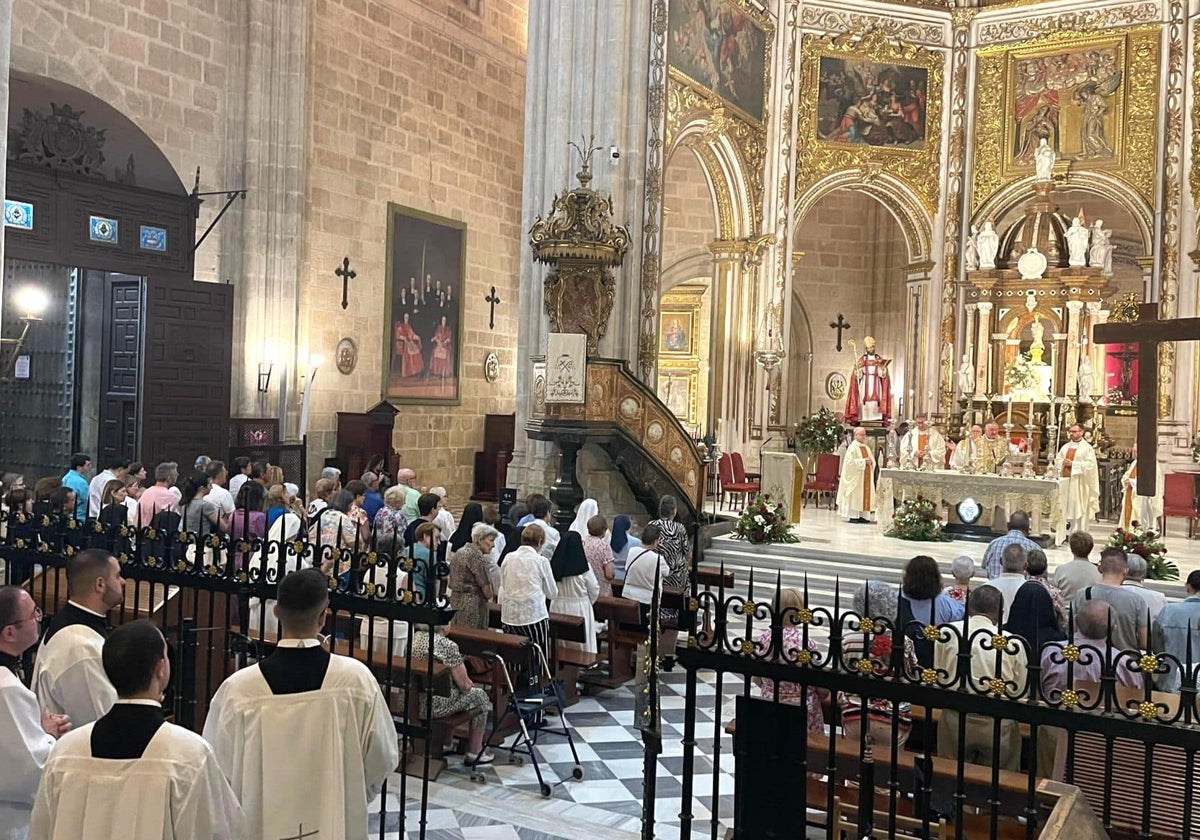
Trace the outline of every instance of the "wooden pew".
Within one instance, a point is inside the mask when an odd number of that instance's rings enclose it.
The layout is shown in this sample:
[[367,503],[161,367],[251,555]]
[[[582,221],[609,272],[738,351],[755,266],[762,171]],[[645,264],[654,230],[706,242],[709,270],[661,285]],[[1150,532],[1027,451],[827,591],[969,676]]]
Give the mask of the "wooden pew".
[[505,678],[504,667],[508,667],[508,675],[515,683],[518,669],[525,663],[533,663],[533,652],[527,645],[525,637],[495,631],[453,626],[447,627],[447,637],[455,642],[464,656],[483,658],[486,653],[497,653],[504,661],[505,666],[494,660],[488,662],[487,670],[483,673],[473,673],[472,678],[485,687],[492,705],[491,725],[493,730],[490,743],[498,743],[517,729],[517,722],[511,719],[502,732],[497,726],[508,708],[509,695],[508,684]]
[[582,673],[579,678],[587,685],[594,685],[606,688],[617,688],[633,678],[632,656],[636,646],[645,640],[645,634],[635,630],[622,629],[622,625],[636,626],[641,621],[639,605],[632,601],[618,597],[600,596],[592,607],[596,622],[607,622],[607,629],[600,637],[605,647],[607,667],[594,668]]
[[[594,666],[599,658],[579,649],[565,646],[564,642],[581,644],[585,642],[585,622],[580,616],[549,612],[551,651],[545,651],[553,673],[562,680],[566,690],[568,706],[578,701],[578,682],[580,670]],[[489,604],[489,627],[502,631],[503,627],[500,619],[501,609],[498,604]]]

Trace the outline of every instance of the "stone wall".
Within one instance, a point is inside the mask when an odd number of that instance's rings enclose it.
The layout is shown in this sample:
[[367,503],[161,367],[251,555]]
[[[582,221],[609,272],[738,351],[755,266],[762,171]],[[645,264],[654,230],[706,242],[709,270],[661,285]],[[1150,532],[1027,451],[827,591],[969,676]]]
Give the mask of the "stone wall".
[[[677,148],[667,165],[664,180],[664,211],[662,257],[662,285],[664,292],[677,282],[693,279],[696,275],[694,261],[688,259],[697,255],[708,255],[707,245],[718,237],[716,209],[700,160],[694,152],[686,148]],[[688,267],[681,275],[677,268],[681,261],[688,261]]]
[[[854,361],[847,342],[854,338],[861,354],[865,334],[875,336],[879,353],[900,361],[907,330],[903,267],[907,261],[907,249],[900,226],[880,203],[865,194],[842,190],[823,198],[797,226],[793,248],[803,253],[794,266],[793,288],[813,330],[812,411],[827,407],[836,411],[844,409],[845,399],[833,400],[827,396],[824,385],[829,374],[837,371],[848,377]],[[807,393],[798,393],[802,369],[807,369],[807,359],[791,355],[787,363],[795,367],[790,376],[791,387],[784,419],[789,425],[802,419],[807,405]],[[836,334],[827,326],[840,312],[852,326],[843,336],[843,352],[836,352]],[[798,310],[792,314],[793,321],[804,316]],[[893,409],[898,408],[898,394],[893,395]],[[899,364],[893,373],[903,374]]]
[[[331,359],[341,337],[352,337],[360,349],[357,369],[349,376],[323,369],[314,389],[309,430],[310,472],[334,451],[336,411],[363,411],[380,399],[385,341],[385,302],[387,206],[390,202],[466,223],[466,278],[461,361],[461,406],[401,405],[394,444],[422,486],[444,485],[459,502],[470,492],[474,453],[483,446],[483,414],[514,412],[519,257],[526,240],[520,226],[525,78],[525,4],[516,0],[488,0],[479,16],[458,0],[315,0],[312,10],[309,69],[308,221],[302,272],[300,332],[307,350]],[[358,275],[351,284],[349,308],[341,310],[342,283],[332,272],[348,254]],[[500,376],[494,384],[485,382],[482,365],[489,350],[500,356]],[[493,284],[503,302],[496,310],[495,330],[489,330],[486,295]]]

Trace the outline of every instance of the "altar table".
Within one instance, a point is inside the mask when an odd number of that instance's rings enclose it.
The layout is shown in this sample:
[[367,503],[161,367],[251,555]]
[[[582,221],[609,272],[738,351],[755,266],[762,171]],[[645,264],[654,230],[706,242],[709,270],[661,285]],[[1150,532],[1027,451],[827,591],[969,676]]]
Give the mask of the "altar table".
[[1043,534],[1043,522],[1047,522],[1057,538],[1064,533],[1066,524],[1061,512],[1057,481],[1040,478],[1005,477],[994,475],[969,475],[950,470],[919,471],[885,468],[880,471],[877,487],[877,520],[880,528],[885,531],[891,528],[896,503],[919,495],[950,508],[968,496],[978,502],[988,522],[996,507],[1008,513],[1019,510],[1026,511],[1031,515],[1031,534]]

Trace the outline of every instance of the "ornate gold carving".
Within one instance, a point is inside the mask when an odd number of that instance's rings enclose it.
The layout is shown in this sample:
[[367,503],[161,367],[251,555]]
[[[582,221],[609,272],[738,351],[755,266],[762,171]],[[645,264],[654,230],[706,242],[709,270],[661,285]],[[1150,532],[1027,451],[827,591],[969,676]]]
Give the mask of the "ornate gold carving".
[[1124,6],[1089,9],[1039,17],[997,21],[982,24],[977,31],[977,42],[983,44],[994,44],[1002,42],[1030,39],[1057,32],[1068,33],[1093,30],[1101,30],[1159,20],[1160,4],[1153,2],[1141,2]]
[[1018,57],[1058,54],[1068,49],[1116,45],[1123,51],[1124,111],[1119,143],[1114,141],[1115,156],[1109,161],[1071,161],[1072,169],[1102,170],[1129,185],[1150,204],[1154,202],[1156,162],[1156,128],[1158,119],[1159,31],[1157,27],[1142,27],[1116,33],[1086,33],[1059,31],[1015,48],[1011,45],[982,48],[977,52],[973,187],[972,208],[978,208],[1007,183],[1032,174],[1032,167],[1012,163],[1011,95],[1014,85],[1013,68]]
[[[1200,124],[1200,20],[1195,20],[1192,25],[1193,63],[1192,90],[1193,105],[1192,112],[1192,121],[1193,129],[1191,139],[1191,151],[1192,161],[1189,179],[1193,204],[1200,207],[1200,131],[1195,130]],[[1198,229],[1200,229],[1200,218],[1198,218]]]
[[[775,288],[781,299],[785,299],[790,271],[792,222],[794,175],[792,167],[794,154],[795,126],[796,61],[799,36],[799,4],[794,2],[787,5],[787,16],[784,22],[786,37],[786,55],[780,94],[781,101],[778,193],[776,205],[777,220],[776,231],[776,269]],[[773,387],[770,392],[770,401],[768,409],[768,423],[774,425],[782,423],[781,387]],[[782,380],[782,370],[778,374]]]
[[[1181,0],[1171,0],[1169,10],[1166,106],[1166,123],[1162,174],[1161,239],[1159,318],[1173,318],[1179,285],[1179,267],[1180,229],[1182,206],[1182,126],[1184,35],[1184,6]],[[1159,418],[1170,418],[1173,413],[1173,384],[1175,371],[1176,347],[1174,343],[1159,344]]]
[[[878,171],[887,173],[909,186],[919,198],[929,219],[936,215],[939,196],[942,98],[944,55],[907,43],[894,41],[881,29],[873,29],[858,39],[846,34],[833,38],[804,35],[801,48],[801,86],[797,124],[798,149],[796,178],[798,195],[819,181],[828,173],[849,169],[861,170],[867,164],[878,164]],[[863,58],[871,61],[896,63],[925,68],[928,72],[926,122],[926,135],[922,149],[844,144],[822,140],[817,134],[817,101],[819,93],[820,59],[822,55]]]
[[645,174],[645,212],[642,235],[642,262],[640,276],[641,305],[637,359],[640,378],[646,382],[654,382],[657,342],[657,305],[661,268],[662,230],[662,202],[665,155],[664,143],[667,77],[666,59],[667,0],[652,0],[651,15],[651,40],[648,92],[648,113]]
[[801,21],[804,26],[832,32],[865,31],[879,28],[889,36],[908,41],[939,46],[944,44],[944,26],[940,24],[906,20],[900,18],[842,11],[805,5],[803,9]]
[[[959,246],[964,200],[963,195],[966,129],[967,67],[969,28],[973,15],[958,12],[974,10],[955,10],[953,38],[954,47],[951,90],[946,192],[946,215],[945,230],[950,233],[943,239],[942,318],[942,344],[947,347],[954,342],[956,333],[956,285],[959,267]],[[947,375],[944,370],[939,370],[937,382]],[[949,367],[953,368],[955,359],[949,359]]]
[[1129,292],[1112,305],[1108,321],[1115,323],[1133,323],[1139,320],[1139,307],[1141,303],[1140,297],[1135,293]]

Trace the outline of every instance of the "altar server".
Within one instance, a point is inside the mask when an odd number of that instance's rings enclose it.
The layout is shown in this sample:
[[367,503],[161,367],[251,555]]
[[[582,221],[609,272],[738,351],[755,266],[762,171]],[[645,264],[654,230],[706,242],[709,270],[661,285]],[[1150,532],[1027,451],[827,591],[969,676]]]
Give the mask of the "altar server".
[[0,840],[22,840],[27,836],[33,804],[43,769],[57,738],[71,729],[67,716],[40,711],[35,695],[21,681],[21,655],[36,643],[40,633],[41,612],[25,589],[17,586],[0,586],[0,769]]
[[1058,473],[1058,486],[1060,506],[1068,527],[1068,533],[1087,529],[1088,523],[1093,521],[1099,509],[1099,482],[1098,465],[1093,447],[1083,439],[1083,429],[1077,424],[1073,424],[1068,428],[1069,440],[1059,450],[1056,462]]
[[924,465],[926,458],[931,459],[932,469],[943,469],[945,465],[946,441],[936,428],[931,427],[925,414],[921,414],[916,417],[916,426],[907,432],[900,444],[899,460],[901,469],[919,469]]
[[967,466],[975,463],[979,455],[979,441],[983,435],[982,427],[977,424],[971,426],[968,437],[964,438],[956,447],[951,457],[951,467],[955,469],[962,469]]
[[305,836],[366,840],[368,829],[367,804],[379,794],[387,776],[397,767],[399,756],[394,723],[377,681],[365,665],[355,659],[328,653],[318,635],[328,616],[327,578],[317,569],[308,568],[287,575],[280,584],[274,610],[283,634],[274,653],[259,663],[235,673],[216,691],[203,730],[242,804],[250,836],[270,838]]
[[847,449],[842,459],[837,501],[841,515],[847,517],[850,523],[861,524],[870,522],[867,517],[875,511],[875,482],[874,475],[875,461],[870,449],[866,442],[866,428],[859,427],[854,429],[854,440]]
[[107,613],[124,599],[124,582],[118,561],[106,551],[91,548],[69,558],[66,565],[68,602],[54,615],[37,654],[32,679],[32,686],[43,709],[68,716],[76,728],[95,721],[110,710],[117,696],[105,673],[102,662],[102,647],[108,632]]
[[1164,473],[1160,466],[1156,471],[1156,487],[1154,496],[1142,496],[1137,494],[1137,446],[1135,445],[1131,453],[1133,460],[1122,477],[1122,499],[1120,517],[1120,527],[1129,531],[1133,522],[1137,522],[1139,527],[1147,529],[1156,528],[1163,511]]
[[165,721],[161,701],[171,673],[165,640],[151,621],[139,620],[120,626],[104,643],[103,666],[119,698],[109,712],[98,720],[63,736],[53,748],[37,793],[30,831],[30,840],[221,840],[245,837],[241,809],[208,744],[199,735]]

